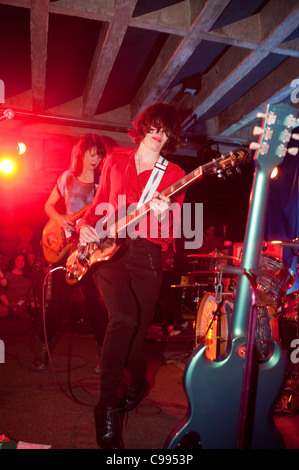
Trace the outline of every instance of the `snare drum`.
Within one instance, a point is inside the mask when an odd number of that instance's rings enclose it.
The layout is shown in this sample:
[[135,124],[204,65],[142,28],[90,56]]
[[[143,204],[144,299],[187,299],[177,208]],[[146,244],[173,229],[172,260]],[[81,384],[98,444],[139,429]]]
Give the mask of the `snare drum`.
[[277,306],[282,304],[287,292],[294,284],[296,277],[294,273],[280,260],[271,256],[262,253],[261,264],[261,273],[257,278],[258,304],[263,305]]

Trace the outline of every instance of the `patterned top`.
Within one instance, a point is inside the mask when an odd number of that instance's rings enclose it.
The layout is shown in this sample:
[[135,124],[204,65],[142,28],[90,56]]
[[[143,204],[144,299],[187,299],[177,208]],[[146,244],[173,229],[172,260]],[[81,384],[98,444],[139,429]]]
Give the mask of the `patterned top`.
[[86,183],[82,182],[72,173],[68,169],[59,176],[57,182],[57,186],[60,196],[64,198],[66,209],[66,214],[75,214],[84,207],[89,204],[92,203],[95,192],[98,185],[93,183]]

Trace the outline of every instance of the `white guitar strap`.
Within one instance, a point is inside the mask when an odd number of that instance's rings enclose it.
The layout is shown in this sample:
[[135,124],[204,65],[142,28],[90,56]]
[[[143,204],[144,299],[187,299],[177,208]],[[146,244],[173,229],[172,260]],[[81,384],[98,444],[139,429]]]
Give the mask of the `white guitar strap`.
[[146,185],[139,201],[136,208],[138,208],[147,202],[151,200],[159,184],[168,165],[168,161],[164,157],[160,156],[156,163],[153,169],[150,177]]

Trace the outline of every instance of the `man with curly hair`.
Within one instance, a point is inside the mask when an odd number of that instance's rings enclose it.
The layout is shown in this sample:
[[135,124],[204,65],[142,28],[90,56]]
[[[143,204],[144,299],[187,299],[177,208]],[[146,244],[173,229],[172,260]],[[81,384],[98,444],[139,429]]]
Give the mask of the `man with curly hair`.
[[[108,261],[99,265],[94,274],[95,282],[101,292],[109,314],[109,321],[103,347],[100,397],[94,413],[95,418],[97,442],[100,448],[109,449],[124,448],[122,436],[122,420],[123,412],[133,410],[148,392],[149,385],[146,376],[146,364],[143,351],[146,332],[153,315],[160,288],[162,277],[161,251],[166,249],[173,240],[173,228],[175,220],[179,217],[178,211],[170,212],[170,203],[180,209],[185,195],[180,193],[171,199],[159,194],[184,177],[185,173],[179,166],[165,160],[165,156],[175,152],[181,145],[181,126],[177,112],[172,106],[162,103],[157,103],[144,110],[129,132],[130,137],[138,145],[137,149],[117,149],[108,156],[102,171],[102,177],[93,204],[79,224],[80,244],[83,245],[100,240],[96,228],[99,217],[101,204],[109,203],[116,211],[120,209],[119,202],[125,200],[128,205],[137,204],[146,200],[144,191],[152,177],[154,169],[163,168],[163,176],[150,199],[150,210],[135,228],[123,238],[122,243],[124,248]],[[123,375],[125,368],[129,373],[130,383],[123,397],[119,393]]]

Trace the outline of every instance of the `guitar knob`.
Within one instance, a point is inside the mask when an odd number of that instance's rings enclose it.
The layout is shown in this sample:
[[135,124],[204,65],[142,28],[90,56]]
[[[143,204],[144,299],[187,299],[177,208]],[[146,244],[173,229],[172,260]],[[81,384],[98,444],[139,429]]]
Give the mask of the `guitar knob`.
[[220,170],[218,171],[217,172],[217,177],[218,179],[225,180],[226,178],[224,173],[222,173],[224,172]]

